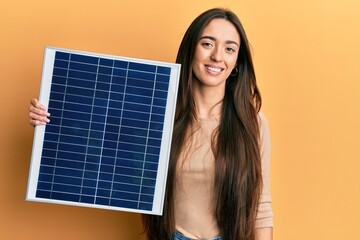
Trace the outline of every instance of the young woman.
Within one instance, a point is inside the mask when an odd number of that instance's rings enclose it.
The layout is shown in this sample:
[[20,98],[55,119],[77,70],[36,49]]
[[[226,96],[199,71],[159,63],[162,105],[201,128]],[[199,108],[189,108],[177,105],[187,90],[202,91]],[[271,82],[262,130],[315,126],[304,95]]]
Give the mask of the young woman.
[[[163,216],[143,215],[144,226],[149,240],[204,239],[243,240],[272,240],[272,213],[269,186],[269,160],[270,154],[268,122],[260,111],[261,99],[257,84],[248,41],[244,30],[237,16],[231,11],[217,8],[206,11],[194,20],[185,34],[179,49],[176,62],[182,65],[169,168],[167,186]],[[47,124],[49,115],[43,105],[33,98],[29,107],[30,125]]]

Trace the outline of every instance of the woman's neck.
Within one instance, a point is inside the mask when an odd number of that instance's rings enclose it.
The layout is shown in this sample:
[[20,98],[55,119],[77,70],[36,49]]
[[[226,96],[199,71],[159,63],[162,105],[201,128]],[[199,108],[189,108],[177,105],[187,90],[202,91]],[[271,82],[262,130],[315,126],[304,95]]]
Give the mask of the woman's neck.
[[218,87],[212,87],[202,86],[199,84],[194,84],[194,98],[196,109],[196,113],[198,118],[201,119],[217,119],[220,117],[222,108],[222,102],[224,97],[225,91],[225,90]]

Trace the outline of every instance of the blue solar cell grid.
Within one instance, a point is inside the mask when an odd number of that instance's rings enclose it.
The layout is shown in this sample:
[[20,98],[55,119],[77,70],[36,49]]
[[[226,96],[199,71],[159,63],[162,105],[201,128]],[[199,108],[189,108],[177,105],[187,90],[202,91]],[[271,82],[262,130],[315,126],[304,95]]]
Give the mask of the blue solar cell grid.
[[48,108],[51,115],[51,122],[46,125],[36,193],[37,198],[52,199],[73,202],[152,211],[155,187],[161,145],[171,68],[167,67],[108,58],[61,51],[56,51],[52,79]]

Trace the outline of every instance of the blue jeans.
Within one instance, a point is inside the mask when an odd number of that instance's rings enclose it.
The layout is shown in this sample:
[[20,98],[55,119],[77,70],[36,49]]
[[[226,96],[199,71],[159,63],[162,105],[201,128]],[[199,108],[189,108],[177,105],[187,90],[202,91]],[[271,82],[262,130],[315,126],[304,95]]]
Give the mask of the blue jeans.
[[[179,232],[177,230],[174,234],[173,239],[171,240],[196,240],[191,238],[186,237]],[[222,238],[220,237],[214,237],[216,238],[208,239],[201,239],[204,240],[222,240]]]

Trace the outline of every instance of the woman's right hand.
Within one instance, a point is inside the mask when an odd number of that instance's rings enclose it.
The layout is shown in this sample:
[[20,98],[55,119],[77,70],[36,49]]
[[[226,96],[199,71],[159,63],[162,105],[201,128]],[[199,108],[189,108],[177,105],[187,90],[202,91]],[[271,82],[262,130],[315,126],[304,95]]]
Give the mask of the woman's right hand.
[[30,122],[29,122],[31,126],[44,125],[50,122],[49,118],[50,114],[47,111],[44,105],[43,105],[35,98],[34,98],[30,100],[29,111]]

